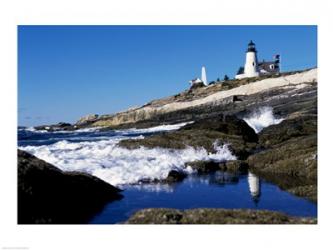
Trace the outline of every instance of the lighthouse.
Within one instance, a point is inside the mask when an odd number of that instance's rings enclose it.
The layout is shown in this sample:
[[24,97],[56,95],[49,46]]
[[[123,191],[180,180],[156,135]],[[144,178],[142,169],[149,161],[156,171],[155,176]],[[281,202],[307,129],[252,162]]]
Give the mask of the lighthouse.
[[255,46],[255,45],[252,40],[249,42],[248,47],[246,54],[246,60],[244,68],[244,73],[246,76],[247,77],[255,77],[259,76],[258,65],[257,56],[257,52]]
[[201,79],[203,83],[207,86],[208,84],[207,80],[206,71],[205,67],[203,65],[202,70]]
[[255,43],[251,40],[248,45],[247,51],[246,52],[246,56],[245,63],[244,67],[240,67],[235,77],[236,79],[240,79],[250,77],[256,77],[264,75],[268,75],[279,74],[280,70],[280,65],[279,67],[280,59],[280,55],[275,55],[274,57],[274,61],[264,61],[258,62],[257,55],[257,51],[255,45]]
[[245,66],[240,68],[239,72],[238,73],[235,77],[236,79],[240,79],[248,77],[255,77],[259,76],[259,72],[257,56],[257,50],[256,50],[254,42],[251,40],[248,46],[246,54]]

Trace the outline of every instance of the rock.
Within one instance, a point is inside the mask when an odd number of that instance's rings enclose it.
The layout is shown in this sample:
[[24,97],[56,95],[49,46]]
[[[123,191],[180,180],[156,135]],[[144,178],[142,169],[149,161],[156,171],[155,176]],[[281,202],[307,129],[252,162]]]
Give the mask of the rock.
[[62,128],[71,126],[71,124],[70,123],[60,122],[56,125],[60,128]]
[[[276,107],[281,107],[281,114],[291,109],[296,110],[303,107],[299,105],[300,101],[307,97],[306,93],[315,88],[316,90],[317,73],[317,69],[312,69],[301,72],[291,72],[283,75],[237,80],[230,80],[222,84],[216,84],[205,87],[194,88],[172,96],[152,101],[134,110],[130,111],[120,112],[105,119],[97,119],[91,126],[110,126],[115,127],[126,124],[134,128],[138,122],[151,124],[157,121],[168,123],[176,121],[180,122],[201,119],[207,117],[219,115],[226,112],[230,114],[236,114],[247,109],[265,105]],[[241,101],[234,100],[232,96],[240,96]],[[317,95],[312,93],[308,95]],[[284,108],[287,104],[288,108]]]
[[167,180],[163,180],[168,183],[173,182],[178,182],[183,180],[186,176],[186,174],[182,172],[175,170],[171,170],[168,175],[166,179]]
[[[261,177],[278,185],[283,189],[294,189],[293,193],[315,201],[317,200],[315,193],[316,193],[317,179],[317,134],[313,135],[305,136],[293,138],[276,145],[272,148],[250,156],[247,161],[251,170],[252,171]],[[308,192],[295,191],[304,186],[308,186]],[[313,190],[309,191],[312,186]]]
[[250,156],[247,161],[251,169],[256,170],[260,172],[268,172],[274,174],[283,174],[297,177],[301,177],[311,179],[316,179],[317,175],[317,136],[315,135],[291,139],[287,141],[282,143],[275,147]]
[[193,90],[200,88],[202,88],[206,86],[203,82],[199,82],[192,84],[192,86],[190,87],[190,91]]
[[211,209],[205,208],[182,210],[162,208],[152,208],[140,210],[130,217],[125,223],[128,224],[316,224],[317,220],[314,218],[302,218],[289,216],[282,213],[265,210],[235,209]]
[[285,190],[297,196],[305,197],[310,200],[316,202],[317,202],[317,184],[309,185],[304,184],[304,181],[303,183],[295,186],[291,188],[288,188]]
[[258,142],[258,137],[254,130],[243,120],[236,117],[237,116],[224,115],[219,116],[211,118],[199,120],[191,124],[189,124],[180,129],[180,131],[185,130],[202,130],[215,131],[220,132],[224,134],[229,135],[241,136],[245,142]]
[[249,166],[247,162],[245,161],[238,160],[234,160],[232,161],[228,161],[225,163],[220,165],[220,166],[222,170],[232,172],[247,173]]
[[186,163],[186,166],[190,166],[192,169],[196,170],[199,174],[206,173],[214,172],[220,169],[219,163],[212,161],[193,161],[195,162],[190,162]]
[[131,149],[139,148],[140,146],[144,146],[148,148],[160,147],[174,149],[185,149],[188,145],[196,148],[203,147],[209,152],[215,152],[213,144],[217,141],[221,142],[221,144],[228,143],[230,150],[240,159],[246,159],[251,152],[256,146],[257,135],[255,133],[243,120],[233,117],[225,116],[227,117],[216,117],[209,120],[201,120],[194,123],[190,124],[179,130],[166,133],[162,133],[150,136],[143,139],[134,139],[123,140],[119,142],[119,146]]
[[49,224],[69,224],[86,223],[109,202],[122,198],[119,189],[93,176],[84,173],[68,172],[64,172],[50,164],[33,156],[25,151],[18,150],[18,224],[25,224],[45,223]]
[[87,115],[79,119],[76,123],[76,125],[85,125],[90,124],[94,122],[98,119],[99,116],[96,114],[90,114],[88,115]]
[[44,125],[33,127],[37,130],[45,130],[49,132],[51,132],[63,130],[72,130],[74,129],[72,125],[70,123],[60,122],[58,124],[48,125]]
[[280,123],[263,129],[258,135],[261,151],[248,157],[247,162],[251,170],[260,177],[276,184],[281,188],[294,194],[311,200],[317,202],[317,122],[316,103],[311,101],[300,104],[296,104],[302,109],[294,110],[295,107],[289,108],[293,111],[288,114],[288,118]]
[[317,132],[317,116],[299,116],[292,119],[287,119],[276,125],[273,125],[263,129],[259,134],[259,143],[264,147],[271,147],[275,145],[283,142],[292,138],[316,134]]

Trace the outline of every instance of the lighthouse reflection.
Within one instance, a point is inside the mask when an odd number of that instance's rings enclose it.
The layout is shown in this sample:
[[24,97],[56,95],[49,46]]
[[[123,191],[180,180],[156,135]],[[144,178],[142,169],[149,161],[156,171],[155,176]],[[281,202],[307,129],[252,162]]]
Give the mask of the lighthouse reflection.
[[260,199],[261,191],[261,185],[259,177],[254,174],[250,172],[248,174],[248,180],[249,190],[253,200],[256,206],[258,205]]

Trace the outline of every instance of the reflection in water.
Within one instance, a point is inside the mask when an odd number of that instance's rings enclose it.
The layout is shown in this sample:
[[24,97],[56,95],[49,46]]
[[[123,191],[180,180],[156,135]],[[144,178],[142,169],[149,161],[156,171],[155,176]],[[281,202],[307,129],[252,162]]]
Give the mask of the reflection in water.
[[250,172],[248,174],[248,178],[249,190],[253,200],[255,204],[256,205],[257,205],[260,199],[261,192],[260,185],[260,181],[259,177],[254,174]]
[[166,184],[156,183],[151,183],[147,184],[129,185],[125,185],[120,188],[124,189],[129,188],[139,190],[137,191],[153,192],[160,193],[158,192],[173,193],[175,190],[175,185]]
[[[100,214],[97,214],[91,222],[95,224],[116,223],[126,221],[136,210],[147,208],[172,208],[181,209],[204,208],[247,209],[252,209],[256,207],[262,209],[278,211],[282,212],[295,216],[317,216],[317,205],[309,201],[294,196],[278,188],[274,185],[263,180],[259,180],[257,176],[251,173],[240,175],[217,171],[219,172],[203,175],[191,174],[181,182],[166,184],[168,183],[145,183],[138,185],[132,185],[122,186],[124,198],[118,201],[110,202]],[[260,204],[258,203],[260,197]]]
[[211,177],[209,183],[212,184],[224,185],[227,184],[237,184],[239,181],[239,176],[236,174],[226,172],[218,171],[212,176]]

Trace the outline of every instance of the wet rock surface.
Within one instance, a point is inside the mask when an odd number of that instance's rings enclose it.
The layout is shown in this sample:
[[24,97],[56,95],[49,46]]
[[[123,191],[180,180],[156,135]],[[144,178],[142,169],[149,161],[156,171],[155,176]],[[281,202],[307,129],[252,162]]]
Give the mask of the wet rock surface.
[[220,165],[218,162],[210,161],[193,161],[195,162],[190,162],[186,163],[186,166],[188,166],[195,170],[200,174],[214,172],[218,170],[220,170]]
[[246,159],[247,157],[256,146],[257,136],[252,128],[248,126],[246,122],[234,116],[227,116],[223,117],[216,117],[197,121],[192,124],[187,125],[177,131],[169,132],[151,136],[143,139],[131,140],[124,140],[120,141],[119,145],[130,149],[133,149],[142,146],[149,148],[157,147],[175,149],[183,149],[189,146],[196,148],[201,147],[205,148],[208,152],[215,152],[214,145],[215,141],[226,143],[228,144],[231,151],[240,159]]
[[[150,148],[157,147],[176,149],[182,149],[187,146],[198,147],[203,147],[210,152],[214,152],[213,144],[217,140],[221,143],[227,143],[233,154],[237,156],[238,161],[233,161],[224,163],[204,162],[192,162],[193,168],[202,173],[220,170],[235,172],[236,171],[245,172],[249,169],[261,177],[296,195],[307,198],[313,201],[317,202],[317,88],[316,83],[311,83],[308,87],[301,89],[286,88],[282,89],[271,89],[270,91],[242,97],[242,100],[227,104],[203,106],[164,115],[163,120],[175,119],[174,121],[183,121],[180,117],[189,120],[194,120],[195,122],[184,127],[177,131],[156,135],[139,140],[122,140],[119,145],[128,148],[136,148],[143,146]],[[259,134],[255,134],[253,130],[241,119],[249,114],[255,109],[263,106],[271,106],[275,115],[284,119],[281,123],[264,128]]]
[[75,130],[76,128],[72,125],[70,123],[60,122],[57,124],[50,125],[46,125],[36,126],[35,129],[38,130],[45,130],[49,132],[53,132],[60,131],[64,130],[67,131]]
[[265,128],[259,135],[259,142],[263,150],[248,157],[247,162],[251,170],[255,173],[269,181],[273,182],[282,188],[296,195],[304,197],[317,202],[317,117],[314,115],[308,116],[300,116],[296,118],[286,120],[277,125],[275,125]]
[[175,170],[171,170],[168,175],[165,181],[167,183],[178,182],[183,180],[186,176],[186,174],[182,172]]
[[35,157],[23,151],[18,150],[18,224],[34,224],[38,223],[57,224],[75,224],[86,223],[109,202],[115,200],[123,198],[119,189],[93,176],[87,174],[72,172],[64,172],[50,164]]
[[151,208],[149,209],[144,209],[137,212],[124,223],[129,224],[316,224],[317,220],[313,218],[301,218],[288,216],[282,213],[263,210],[237,209],[210,209],[206,208],[182,210],[161,208]]

